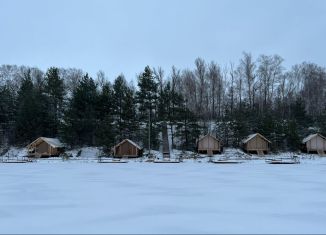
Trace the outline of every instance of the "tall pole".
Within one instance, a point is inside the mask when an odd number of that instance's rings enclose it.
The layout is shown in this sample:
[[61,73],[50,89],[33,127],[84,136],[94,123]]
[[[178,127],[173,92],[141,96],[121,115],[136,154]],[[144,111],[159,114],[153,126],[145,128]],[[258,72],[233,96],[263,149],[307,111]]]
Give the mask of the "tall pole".
[[149,132],[148,140],[148,144],[149,154],[150,156],[151,150],[151,107],[149,110],[149,127],[147,128],[149,128],[148,132]]

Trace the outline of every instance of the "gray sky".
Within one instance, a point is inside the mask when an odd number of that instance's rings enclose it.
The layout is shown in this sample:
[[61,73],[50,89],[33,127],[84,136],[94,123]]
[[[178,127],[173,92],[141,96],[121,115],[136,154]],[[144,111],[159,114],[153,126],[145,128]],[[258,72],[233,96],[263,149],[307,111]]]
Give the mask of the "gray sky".
[[103,70],[111,80],[123,71],[128,80],[135,79],[136,74],[142,71],[147,64],[153,67],[162,66],[168,74],[172,65],[182,68],[192,68],[196,57],[202,57],[207,61],[214,60],[222,65],[232,61],[237,63],[244,51],[250,52],[256,57],[261,54],[280,54],[284,59],[287,67],[305,60],[325,66],[326,52],[326,0],[182,0],[28,0],[0,0],[0,64],[11,64],[35,66],[44,70],[51,66],[80,68],[94,76],[98,70]]

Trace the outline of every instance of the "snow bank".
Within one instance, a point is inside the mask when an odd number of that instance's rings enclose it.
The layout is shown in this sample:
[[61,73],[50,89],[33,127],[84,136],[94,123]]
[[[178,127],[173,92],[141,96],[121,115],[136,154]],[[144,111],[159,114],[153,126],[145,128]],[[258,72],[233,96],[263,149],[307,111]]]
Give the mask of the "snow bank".
[[28,153],[26,148],[23,148],[11,147],[7,152],[3,154],[3,156],[18,157],[22,157],[27,155]]
[[[66,152],[67,154],[72,156],[73,158],[77,158],[77,157],[81,159],[97,159],[101,154],[102,156],[102,152],[101,148],[95,147],[82,147],[84,148],[75,149],[67,151]],[[81,151],[80,154],[80,156],[77,156],[79,151]]]

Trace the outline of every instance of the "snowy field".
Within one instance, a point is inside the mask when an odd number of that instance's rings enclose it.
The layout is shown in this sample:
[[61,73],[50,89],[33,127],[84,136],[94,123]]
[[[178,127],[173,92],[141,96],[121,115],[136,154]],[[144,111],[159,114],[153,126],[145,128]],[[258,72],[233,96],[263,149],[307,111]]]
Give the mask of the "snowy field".
[[0,233],[297,233],[326,233],[326,158],[316,160],[304,160],[300,165],[270,165],[261,160],[235,165],[217,165],[206,163],[195,163],[191,161],[178,164],[160,164],[133,162],[125,164],[106,164],[75,162],[55,162],[51,164],[46,161],[22,164],[0,164]]

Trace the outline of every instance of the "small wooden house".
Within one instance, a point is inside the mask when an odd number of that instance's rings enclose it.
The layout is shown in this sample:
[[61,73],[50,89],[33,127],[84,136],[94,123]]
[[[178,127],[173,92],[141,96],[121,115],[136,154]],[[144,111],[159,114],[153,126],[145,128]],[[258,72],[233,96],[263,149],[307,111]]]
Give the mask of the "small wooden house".
[[317,153],[321,155],[324,155],[326,152],[326,137],[325,137],[318,133],[314,134],[312,134],[303,139],[302,144],[302,149],[304,152],[311,153]]
[[143,152],[142,149],[139,145],[132,141],[128,139],[126,139],[121,142],[113,147],[113,155],[116,157],[141,157]]
[[215,137],[210,134],[207,134],[199,139],[197,142],[197,149],[198,153],[203,154],[211,155],[215,154],[222,153],[223,150],[221,141]]
[[266,138],[262,135],[258,133],[257,133],[250,135],[245,139],[242,142],[242,147],[245,152],[251,153],[255,153],[260,155],[267,154],[270,150],[270,146],[271,142]]
[[62,153],[64,152],[64,146],[58,139],[54,138],[39,137],[39,138],[35,140],[27,146],[28,154],[29,156],[36,157],[45,157],[58,156]]

